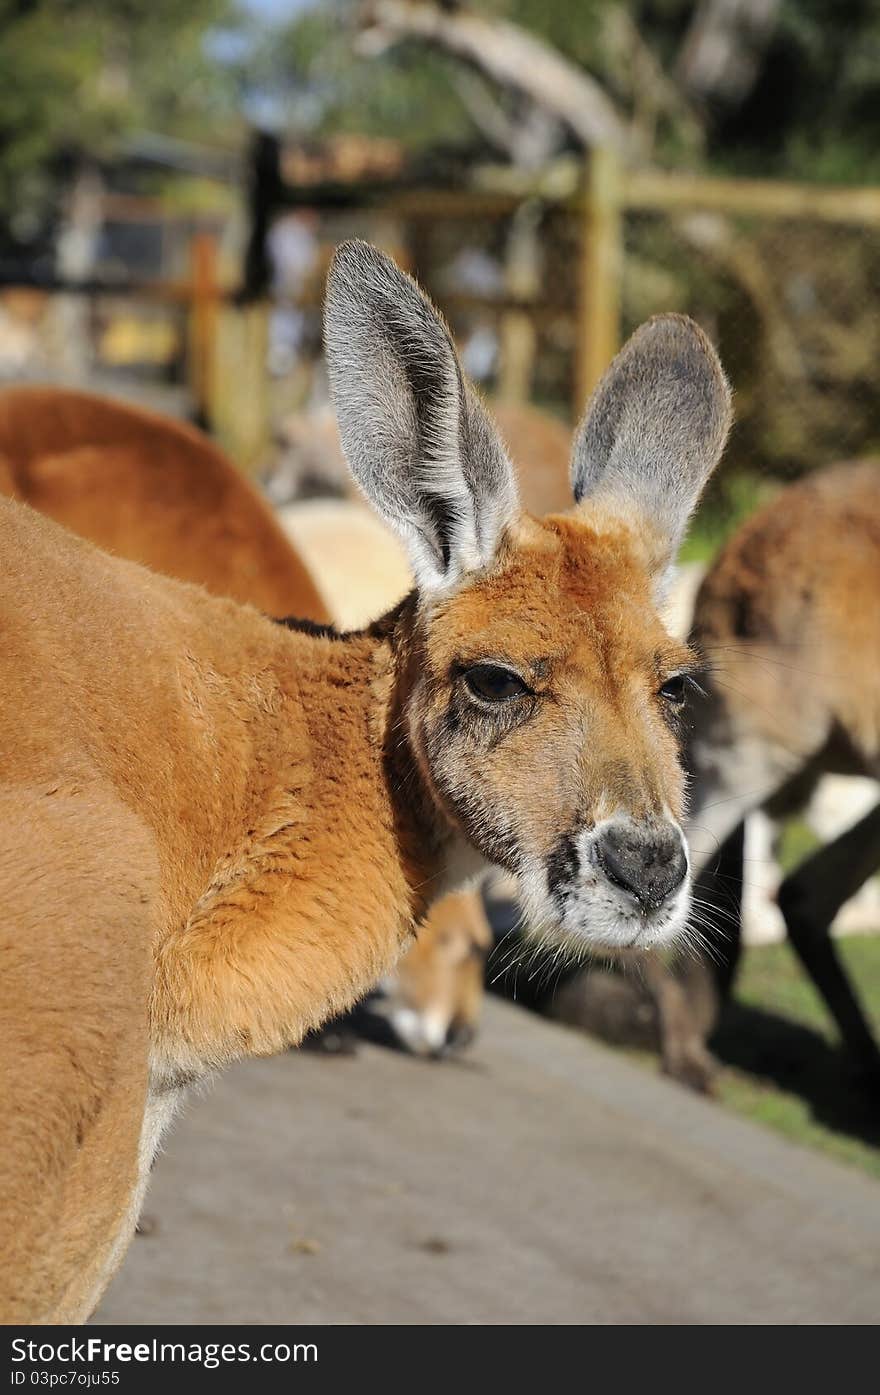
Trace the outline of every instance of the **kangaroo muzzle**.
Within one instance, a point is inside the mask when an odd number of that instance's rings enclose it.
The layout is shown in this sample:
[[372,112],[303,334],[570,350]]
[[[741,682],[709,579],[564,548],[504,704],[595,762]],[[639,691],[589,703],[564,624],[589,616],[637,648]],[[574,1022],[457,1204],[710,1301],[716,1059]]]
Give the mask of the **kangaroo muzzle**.
[[613,821],[600,832],[593,845],[593,855],[595,862],[610,882],[633,898],[642,911],[649,914],[661,908],[682,885],[688,873],[688,859],[682,834],[674,824],[658,821],[642,822],[626,819]]

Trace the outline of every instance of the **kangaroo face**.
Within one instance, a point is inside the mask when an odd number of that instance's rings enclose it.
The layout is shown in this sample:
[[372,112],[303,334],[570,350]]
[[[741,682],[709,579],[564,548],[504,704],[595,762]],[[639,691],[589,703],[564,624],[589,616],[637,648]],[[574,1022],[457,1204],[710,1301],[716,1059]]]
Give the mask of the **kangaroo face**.
[[664,631],[655,609],[689,514],[724,445],[730,414],[729,390],[713,350],[695,324],[678,316],[659,317],[634,334],[599,385],[575,440],[571,471],[575,506],[570,513],[537,520],[519,510],[514,473],[496,431],[463,377],[448,331],[414,283],[372,249],[349,243],[339,251],[328,285],[326,341],[343,447],[362,488],[406,542],[417,585],[404,723],[426,784],[442,812],[481,854],[517,875],[531,921],[574,944],[649,945],[667,941],[685,928],[688,911],[688,856],[680,825],[684,794],[676,731],[693,656]]
[[660,942],[683,928],[688,912],[687,855],[680,827],[684,790],[677,735],[686,675],[695,662],[688,649],[671,639],[658,620],[638,544],[625,527],[598,529],[585,519],[551,518],[542,522],[522,518],[510,534],[493,571],[431,608],[424,620],[424,661],[409,705],[412,738],[439,801],[484,856],[518,876],[532,924],[559,928],[569,939],[620,945]]

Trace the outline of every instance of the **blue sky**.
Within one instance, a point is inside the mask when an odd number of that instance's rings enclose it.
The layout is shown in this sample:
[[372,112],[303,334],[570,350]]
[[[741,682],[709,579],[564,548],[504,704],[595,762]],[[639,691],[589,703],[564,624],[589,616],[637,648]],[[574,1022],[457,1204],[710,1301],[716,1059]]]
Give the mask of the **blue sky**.
[[[234,8],[243,18],[251,17],[268,27],[295,19],[301,13],[316,6],[321,0],[235,0]],[[252,45],[254,36],[241,27],[236,27],[234,13],[229,24],[209,32],[206,38],[207,49],[214,60],[220,63],[235,63],[244,57]]]
[[241,8],[261,18],[274,22],[291,18],[304,10],[314,7],[316,0],[237,0]]

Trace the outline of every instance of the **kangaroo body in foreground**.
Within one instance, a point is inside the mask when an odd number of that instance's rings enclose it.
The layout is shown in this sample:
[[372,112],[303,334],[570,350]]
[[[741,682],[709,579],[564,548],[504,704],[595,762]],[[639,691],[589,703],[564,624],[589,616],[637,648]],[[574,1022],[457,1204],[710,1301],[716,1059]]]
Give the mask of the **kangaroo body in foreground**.
[[714,351],[691,321],[663,316],[636,332],[596,391],[573,451],[574,512],[540,521],[519,512],[512,468],[491,424],[463,379],[448,332],[415,285],[370,247],[348,243],[338,252],[327,284],[326,343],[344,448],[361,487],[406,540],[418,585],[398,609],[364,632],[342,637],[285,629],[254,611],[108,556],[13,500],[0,503],[4,812],[0,825],[0,882],[3,898],[0,1052],[4,1065],[0,1167],[0,1312],[9,1321],[81,1320],[93,1309],[130,1240],[156,1144],[187,1084],[240,1057],[276,1052],[351,1003],[392,966],[431,901],[490,860],[516,874],[534,920],[567,944],[662,945],[684,931],[690,905],[676,724],[693,655],[664,631],[654,606],[689,513],[725,443],[730,396]]
[[[14,386],[0,393],[0,489],[109,550],[175,577],[204,585],[213,594],[252,604],[274,616],[294,616],[343,628],[366,624],[398,603],[413,587],[405,552],[392,532],[367,507],[334,499],[287,510],[297,519],[291,540],[246,478],[203,432],[132,405],[65,388]],[[469,891],[438,902],[418,931],[416,942],[385,983],[380,1006],[400,1042],[412,1050],[435,1053],[466,1044],[475,1034],[481,1009],[481,966],[489,947],[490,933],[479,896]]]

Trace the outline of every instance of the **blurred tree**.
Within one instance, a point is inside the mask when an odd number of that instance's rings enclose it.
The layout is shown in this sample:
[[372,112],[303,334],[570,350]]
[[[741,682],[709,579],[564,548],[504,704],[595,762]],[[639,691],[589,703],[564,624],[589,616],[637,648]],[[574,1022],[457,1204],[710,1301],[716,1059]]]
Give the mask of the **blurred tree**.
[[715,144],[717,159],[729,167],[782,174],[807,179],[868,182],[880,179],[880,4],[875,0],[781,0],[778,22],[752,87],[741,103],[719,114]]
[[538,137],[528,135],[542,104],[536,84],[540,75],[523,44],[519,81],[499,71],[499,50],[464,53],[460,37],[469,19],[486,27],[509,25],[550,45],[560,60],[565,60],[629,132],[632,147],[648,158],[811,178],[863,179],[880,175],[880,4],[875,0],[577,0],[481,0],[468,6],[456,0],[324,0],[252,46],[237,75],[244,88],[273,95],[275,123],[399,136],[414,148],[481,141],[506,154],[535,138],[533,161],[568,141],[584,142],[557,110]]
[[289,24],[269,31],[252,20],[246,31],[250,40],[235,65],[245,110],[263,124],[300,131],[317,128],[325,132],[351,132],[396,136],[415,149],[473,139],[474,127],[455,88],[456,65],[435,54],[413,46],[395,51],[378,63],[366,62],[355,53],[356,13],[352,0],[324,0]]
[[132,128],[146,127],[177,135],[202,137],[234,114],[234,89],[227,72],[210,59],[203,43],[207,30],[229,15],[229,0],[113,0],[0,0],[0,224],[15,236],[24,237],[43,212],[49,195],[50,167],[58,155],[86,152],[98,158],[109,153],[118,137]]

